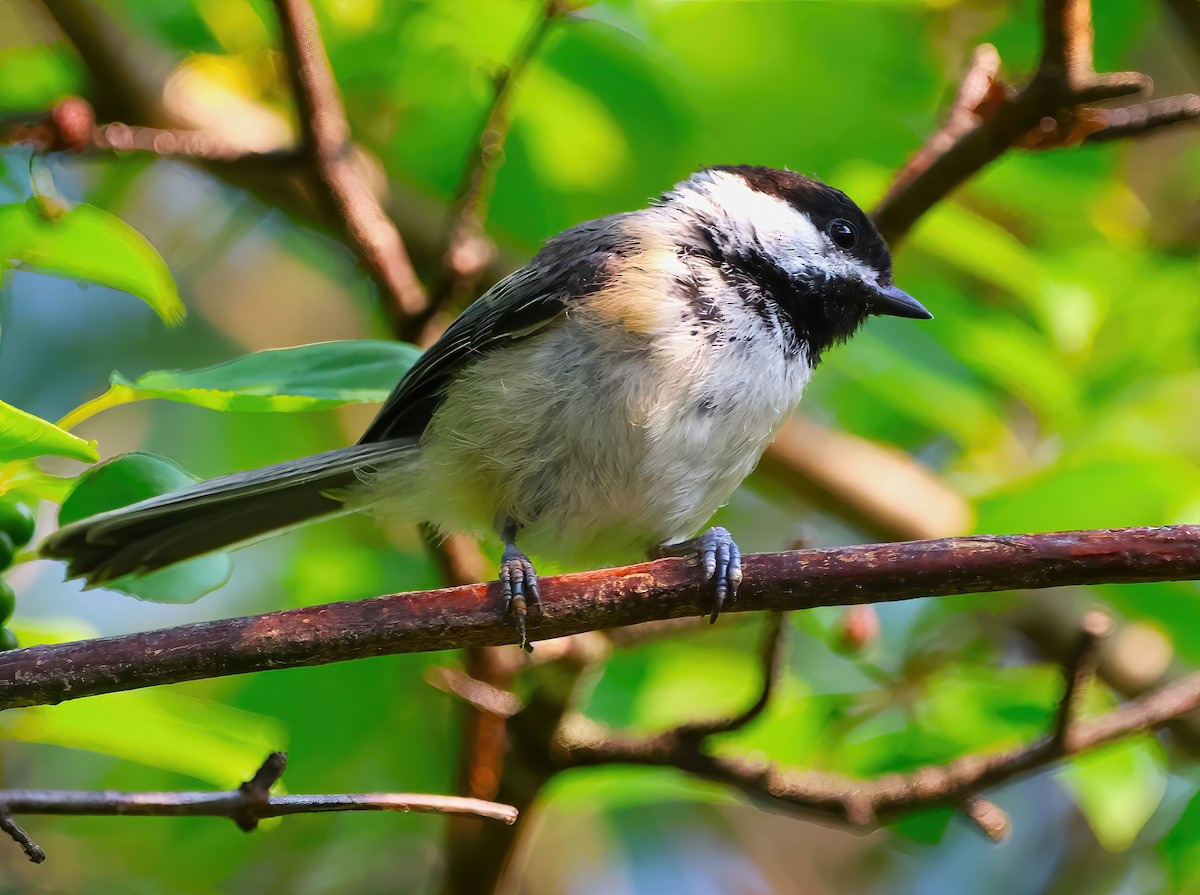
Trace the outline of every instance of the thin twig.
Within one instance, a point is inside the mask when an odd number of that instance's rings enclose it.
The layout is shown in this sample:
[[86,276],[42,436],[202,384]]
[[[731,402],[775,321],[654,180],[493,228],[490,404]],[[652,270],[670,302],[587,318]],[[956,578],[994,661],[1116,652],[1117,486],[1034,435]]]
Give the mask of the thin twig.
[[282,753],[273,753],[250,781],[231,791],[136,792],[18,789],[0,790],[0,800],[12,814],[131,816],[202,816],[231,818],[247,832],[255,827],[242,822],[248,814],[255,820],[300,814],[336,811],[387,811],[450,814],[466,814],[513,823],[518,813],[510,806],[481,800],[440,795],[395,793],[270,795],[268,790],[282,772],[285,759]]
[[279,167],[293,166],[304,157],[295,150],[283,150],[267,152],[252,152],[225,140],[217,132],[139,127],[115,122],[95,127],[91,137],[91,145],[100,150],[112,150],[124,152],[137,151],[150,152],[160,156],[239,164],[244,166]]
[[675,768],[734,788],[759,801],[867,831],[896,816],[923,808],[946,805],[972,810],[969,799],[979,792],[1046,767],[1067,757],[1143,731],[1157,729],[1172,719],[1200,707],[1200,672],[1148,696],[1127,704],[1089,722],[1079,722],[1069,746],[1052,735],[1025,746],[1002,753],[966,755],[947,764],[868,780],[857,779],[833,773],[778,768],[768,763],[707,754],[669,735],[637,739],[614,734],[591,722],[563,724],[555,752],[562,768],[618,764]]
[[[992,161],[1013,147],[1044,149],[1072,145],[1084,139],[1105,139],[1139,135],[1157,127],[1200,117],[1200,109],[1189,95],[1175,98],[1128,115],[1144,122],[1134,127],[1121,124],[1120,110],[1096,109],[1087,104],[1150,91],[1152,84],[1147,76],[1134,72],[1096,74],[1093,68],[1093,35],[1090,0],[1044,0],[1042,9],[1043,51],[1037,71],[1022,90],[1014,93],[999,80],[999,59],[992,47],[980,47],[946,124],[906,165],[872,215],[882,234],[892,243],[899,241],[923,213]],[[1116,127],[1104,138],[1096,134]]]
[[787,637],[787,612],[769,613],[766,618],[760,657],[762,672],[762,681],[758,697],[746,710],[728,717],[689,723],[677,728],[676,733],[679,737],[694,741],[703,740],[715,735],[737,731],[756,720],[768,707],[777,683]]
[[[231,817],[245,804],[247,797],[241,790],[155,793],[95,792],[63,790],[15,790],[0,790],[0,797],[6,800],[10,811],[20,814],[128,816],[190,816]],[[396,793],[357,794],[272,795],[254,810],[258,819],[309,813],[340,811],[385,811],[472,815],[513,823],[518,812],[506,805],[475,799],[437,795]]]
[[1200,95],[1185,94],[1134,104],[1127,107],[1095,109],[1099,122],[1102,126],[1085,138],[1085,142],[1095,142],[1140,137],[1162,128],[1183,123],[1196,123],[1200,118]]
[[305,151],[309,153],[331,209],[341,219],[352,244],[372,274],[394,301],[385,305],[391,315],[403,320],[421,312],[427,305],[426,292],[417,277],[400,234],[355,162],[349,126],[309,0],[274,0],[293,85]]
[[5,804],[0,803],[0,830],[17,842],[31,862],[39,864],[46,860],[46,853],[40,846],[36,844],[28,834],[17,822],[11,813],[11,809]]
[[1092,610],[1085,615],[1081,625],[1078,644],[1064,667],[1065,690],[1058,710],[1054,735],[1056,740],[1065,751],[1070,751],[1076,723],[1081,715],[1083,706],[1100,663],[1100,648],[1104,640],[1112,632],[1112,618],[1102,611]]
[[286,754],[278,752],[270,754],[252,778],[233,791],[134,792],[19,789],[0,790],[0,828],[19,843],[34,863],[45,861],[45,854],[11,816],[15,814],[114,816],[225,817],[234,821],[245,832],[253,831],[262,819],[300,814],[340,811],[385,811],[467,815],[514,824],[519,813],[511,806],[483,800],[439,795],[387,793],[349,794],[271,795],[269,790],[286,769]]
[[[315,665],[376,655],[513,643],[517,638],[496,582],[274,612],[263,615],[186,625],[152,632],[0,652],[0,708],[51,703],[103,693],[277,668]],[[1200,526],[1172,526],[1029,535],[984,536],[750,555],[743,560],[744,583],[733,611],[785,610],[1027,588],[1200,578]],[[701,615],[711,609],[711,587],[692,558],[673,558],[622,568],[544,578],[539,617],[531,622],[531,633],[540,639],[659,619]]]
[[513,693],[459,671],[444,667],[433,667],[426,674],[426,681],[438,689],[462,699],[479,712],[503,719],[511,718],[525,706],[522,700]]
[[563,0],[543,0],[535,21],[507,64],[494,76],[492,98],[462,170],[451,210],[443,262],[443,282],[424,310],[407,323],[402,338],[428,344],[443,327],[433,318],[445,309],[451,309],[472,297],[480,277],[495,259],[496,249],[483,230],[497,173],[504,160],[504,149],[511,123],[510,110],[514,89],[539,51],[553,24],[569,10]]
[[976,824],[983,833],[994,842],[1002,842],[1007,838],[1011,830],[1011,825],[1007,814],[993,802],[974,796],[967,799],[962,808],[963,814]]
[[264,816],[262,811],[269,806],[271,788],[282,776],[286,769],[287,761],[286,753],[272,752],[252,777],[240,785],[239,791],[244,798],[242,804],[229,815],[243,831],[249,832],[257,828],[259,819]]

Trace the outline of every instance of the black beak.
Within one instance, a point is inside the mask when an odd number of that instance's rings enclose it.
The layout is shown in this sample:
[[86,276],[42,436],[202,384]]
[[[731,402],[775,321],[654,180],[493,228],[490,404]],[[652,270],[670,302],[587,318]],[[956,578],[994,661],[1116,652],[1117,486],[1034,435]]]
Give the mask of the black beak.
[[932,319],[933,315],[919,302],[902,290],[893,285],[883,286],[876,286],[874,293],[868,301],[869,313],[877,315],[884,315],[918,319]]

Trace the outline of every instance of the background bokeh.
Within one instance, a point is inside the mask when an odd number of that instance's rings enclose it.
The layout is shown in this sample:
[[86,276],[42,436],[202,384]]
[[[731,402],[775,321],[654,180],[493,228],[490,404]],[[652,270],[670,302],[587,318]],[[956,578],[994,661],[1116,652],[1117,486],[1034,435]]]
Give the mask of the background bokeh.
[[[843,454],[851,476],[886,491],[897,468],[925,470],[904,506],[916,530],[993,533],[1199,521],[1200,513],[1200,140],[1186,127],[1141,140],[1006,156],[923,219],[897,254],[897,282],[936,313],[930,324],[881,318],[826,359],[803,404],[808,421],[905,452]],[[855,2],[703,2],[609,0],[556,24],[520,80],[486,229],[514,265],[569,224],[642,204],[700,166],[727,162],[785,166],[826,179],[869,207],[939,122],[976,43],[993,41],[1016,79],[1034,66],[1040,47],[1035,3],[985,0],[859,0]],[[919,814],[865,838],[762,811],[721,790],[666,772],[617,768],[561,775],[546,792],[528,826],[523,892],[1200,892],[1200,775],[1188,756],[1200,739],[1138,737],[991,793],[1014,821],[1010,842],[997,848],[950,811]],[[116,290],[9,270],[0,295],[0,399],[51,420],[104,391],[110,373],[200,367],[264,348],[389,335],[376,290],[340,239],[278,206],[256,182],[233,184],[217,170],[143,154],[51,154],[35,166],[67,200],[94,203],[135,227],[162,253],[190,313],[183,328],[166,329],[147,306]],[[1131,692],[1200,662],[1200,589],[1180,583],[917,601],[879,607],[881,636],[847,651],[840,609],[795,616],[785,684],[767,715],[720,748],[867,777],[1022,742],[1047,729],[1061,688],[1056,653],[1081,610],[1102,601],[1123,621],[1110,651],[1110,686]],[[287,749],[289,792],[453,791],[460,706],[425,681],[430,666],[457,664],[455,655],[433,653],[220,679],[0,715],[4,786],[153,789],[228,787],[246,778],[270,749]],[[298,816],[246,837],[225,820],[28,818],[27,826],[51,857],[35,868],[13,847],[0,847],[3,891],[161,893],[435,892],[442,874],[444,821],[429,816]],[[356,138],[375,159],[402,225],[435,241],[491,95],[491,81],[539,14],[532,0],[315,0],[316,10]],[[192,605],[158,605],[63,583],[61,564],[24,562],[6,575],[19,596],[14,628],[23,646],[433,586],[440,580],[415,528],[346,517],[241,550],[228,585]],[[197,127],[222,127],[253,149],[279,149],[295,137],[271,5],[243,0],[112,1],[101,5],[128,40],[121,58],[162,88],[162,106]],[[756,692],[758,618],[725,617],[720,624],[616,652],[589,684],[582,711],[612,725],[643,731],[742,707]],[[145,448],[206,477],[348,444],[371,417],[368,404],[305,414],[221,413],[162,401],[113,408],[79,426],[106,456]],[[0,0],[0,115],[37,113],[68,93],[103,98],[105,90],[36,0]],[[1159,4],[1121,0],[1095,9],[1097,69],[1146,71],[1161,95],[1196,89],[1200,53]],[[747,551],[870,540],[878,531],[833,506],[802,500],[776,476],[757,475],[719,516]],[[0,203],[22,202],[30,193],[29,151],[11,146],[0,155]],[[1094,697],[1097,708],[1116,698],[1106,685]]]

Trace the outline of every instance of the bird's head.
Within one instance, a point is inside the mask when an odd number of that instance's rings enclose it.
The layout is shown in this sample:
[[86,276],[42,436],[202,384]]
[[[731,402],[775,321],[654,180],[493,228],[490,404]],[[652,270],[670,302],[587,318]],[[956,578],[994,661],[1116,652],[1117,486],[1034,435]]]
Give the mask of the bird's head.
[[[851,336],[871,314],[926,319],[933,317],[923,305],[893,284],[891,255],[885,242],[867,215],[845,194],[817,180],[796,173],[757,166],[716,166],[698,172],[665,195],[661,204],[691,228],[683,243],[695,252],[707,254],[734,279],[744,277],[757,286],[762,297],[776,305],[785,315],[814,362],[824,349]],[[743,290],[749,302],[761,299],[750,290]]]

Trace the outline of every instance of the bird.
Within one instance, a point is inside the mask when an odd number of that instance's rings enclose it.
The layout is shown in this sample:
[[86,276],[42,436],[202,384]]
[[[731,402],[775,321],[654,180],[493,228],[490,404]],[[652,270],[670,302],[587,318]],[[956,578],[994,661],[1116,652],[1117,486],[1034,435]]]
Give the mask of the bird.
[[719,165],[699,170],[644,207],[581,223],[549,239],[531,260],[477,298],[403,376],[357,444],[218,478],[74,522],[52,533],[39,548],[42,556],[67,561],[67,575],[97,586],[131,574],[142,574],[316,519],[359,510],[435,525],[439,531],[499,535],[504,545],[498,574],[502,597],[528,650],[527,609],[541,598],[537,574],[528,553],[574,564],[656,553],[694,554],[712,588],[711,620],[735,597],[742,580],[741,552],[728,530],[715,526],[695,536],[747,476],[801,396],[827,351],[852,336],[873,314],[929,320],[930,311],[894,284],[890,249],[870,219],[847,195],[813,177],[756,165]]

